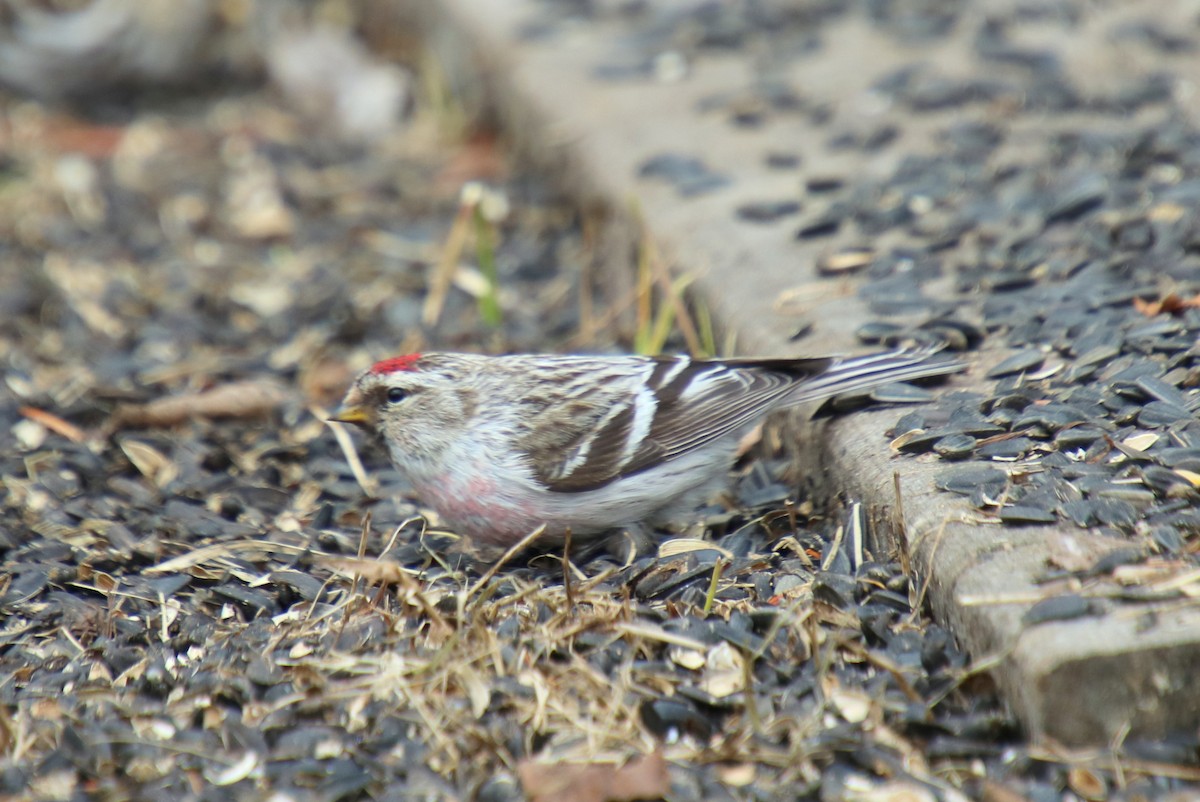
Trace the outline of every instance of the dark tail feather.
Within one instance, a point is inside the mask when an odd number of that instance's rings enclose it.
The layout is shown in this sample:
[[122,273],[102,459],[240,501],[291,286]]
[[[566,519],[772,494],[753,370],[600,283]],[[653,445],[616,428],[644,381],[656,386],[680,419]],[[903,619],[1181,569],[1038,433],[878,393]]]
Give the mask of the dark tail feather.
[[860,393],[884,384],[960,372],[967,366],[958,360],[935,358],[941,348],[923,348],[888,352],[838,359],[825,372],[797,384],[793,392],[787,396],[785,404],[796,405],[825,399],[835,396]]

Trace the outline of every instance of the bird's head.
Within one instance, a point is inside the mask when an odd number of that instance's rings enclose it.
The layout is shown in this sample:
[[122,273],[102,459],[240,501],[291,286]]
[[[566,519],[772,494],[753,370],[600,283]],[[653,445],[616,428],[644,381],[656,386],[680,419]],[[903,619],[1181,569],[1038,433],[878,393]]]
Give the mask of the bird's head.
[[463,380],[463,370],[454,359],[437,355],[410,354],[381,361],[359,375],[330,420],[357,425],[382,437],[398,464],[404,459],[432,456],[458,440],[474,410],[475,394]]

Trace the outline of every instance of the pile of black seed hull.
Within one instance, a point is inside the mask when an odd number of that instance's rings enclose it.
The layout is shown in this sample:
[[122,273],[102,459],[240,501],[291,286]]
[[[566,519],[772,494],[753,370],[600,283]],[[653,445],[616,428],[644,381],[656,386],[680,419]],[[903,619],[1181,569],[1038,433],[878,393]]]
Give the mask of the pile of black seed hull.
[[[945,460],[988,460],[996,470],[971,472],[982,484],[968,490],[969,479],[949,470],[943,483],[1014,525],[1061,520],[1127,534],[1150,534],[1154,549],[1173,554],[1189,553],[1200,523],[1193,509],[1200,484],[1200,393],[1200,309],[1200,262],[1193,243],[1198,224],[1194,203],[1200,196],[1200,131],[1176,119],[1163,125],[1104,136],[1073,136],[1051,145],[1052,153],[1070,152],[1072,169],[1048,180],[1051,164],[1034,165],[1025,175],[990,174],[974,192],[989,200],[927,232],[909,223],[908,233],[934,241],[909,259],[926,269],[903,273],[892,266],[872,273],[863,291],[879,314],[898,303],[906,313],[921,305],[930,316],[946,313],[947,296],[926,297],[921,281],[948,274],[959,297],[978,311],[983,328],[1010,347],[1012,353],[986,372],[995,389],[987,396],[948,396],[935,408],[904,418],[896,427],[899,449],[912,453],[932,450]],[[946,187],[941,203],[962,202],[969,196],[947,179],[969,171],[966,164],[934,159],[908,166],[885,187],[891,193],[928,196],[930,185]],[[863,336],[873,340],[881,327],[873,325]]]
[[[502,182],[514,206],[497,258],[509,300],[500,332],[482,325],[471,294],[455,288],[437,327],[420,323],[429,273],[457,207],[436,181],[439,155],[411,158],[316,141],[283,111],[256,94],[222,99],[221,108],[130,110],[111,127],[138,133],[116,159],[109,129],[21,104],[21,138],[1,163],[0,342],[5,378],[0,397],[0,587],[0,794],[15,800],[178,798],[216,800],[527,799],[535,792],[519,779],[529,762],[598,764],[613,772],[632,757],[660,754],[668,765],[667,799],[1152,799],[1186,791],[1194,743],[1122,744],[1120,754],[1063,757],[1024,741],[983,674],[922,611],[922,590],[886,555],[864,552],[860,509],[807,510],[764,456],[737,481],[734,505],[708,512],[709,543],[671,537],[653,554],[585,548],[565,567],[558,555],[519,554],[493,573],[496,557],[422,523],[378,448],[358,443],[380,499],[368,498],[318,414],[371,359],[428,345],[522,350],[611,349],[613,342],[577,339],[581,238],[572,214],[534,182]],[[1183,118],[1104,133],[1066,132],[1030,162],[987,163],[1008,135],[1001,123],[947,125],[943,154],[909,161],[880,187],[830,179],[808,184],[802,235],[815,238],[854,225],[867,236],[904,230],[913,244],[866,261],[864,290],[884,318],[863,339],[886,341],[893,312],[929,317],[928,329],[975,339],[972,321],[1019,350],[990,396],[953,395],[901,419],[896,447],[984,465],[947,465],[946,486],[1011,524],[1064,519],[1152,537],[1156,548],[1190,554],[1197,455],[1192,369],[1198,283],[1191,235],[1200,138]],[[1169,79],[1131,77],[1130,85],[1091,98],[1045,70],[1053,57],[1005,45],[1005,18],[997,14],[971,34],[984,78],[948,79],[913,69],[880,86],[916,115],[1023,97],[1031,109],[1087,112],[1113,124],[1135,109],[1170,107]],[[817,3],[794,17],[751,2],[742,16],[709,3],[638,41],[660,41],[682,23],[702,53],[748,48],[766,36],[790,37],[787,58],[820,48],[820,24],[861,12],[900,38],[933,41],[963,35],[959,3]],[[163,427],[106,429],[118,407],[266,378],[279,383],[278,402],[254,419],[190,420]],[[252,231],[225,190],[247,170],[274,187],[288,215]],[[750,125],[772,113],[822,114],[767,84],[730,124]],[[1080,3],[1017,6],[1008,22],[1080,24]],[[885,150],[895,138],[886,128],[831,136],[831,146]],[[1190,39],[1145,27],[1124,34],[1182,53]],[[660,161],[650,172],[676,181],[694,165]],[[745,214],[747,220],[797,212],[787,205]],[[962,299],[928,287],[951,277]],[[634,3],[627,10],[632,28],[646,23]]]
[[[166,797],[213,799],[521,799],[526,761],[593,763],[614,770],[631,757],[659,752],[667,762],[672,798],[710,800],[881,786],[940,794],[972,783],[962,758],[1011,761],[1033,780],[1041,765],[1020,749],[1012,720],[949,637],[913,606],[921,591],[885,556],[862,553],[863,525],[847,512],[812,518],[772,477],[780,466],[756,461],[737,487],[738,504],[709,512],[710,543],[673,538],[660,551],[630,555],[623,542],[579,551],[566,586],[560,557],[523,554],[493,573],[495,556],[423,525],[379,447],[357,441],[379,499],[367,497],[317,410],[336,401],[358,365],[388,354],[417,326],[429,251],[455,215],[454,196],[431,203],[428,174],[408,163],[255,130],[257,97],[227,101],[219,115],[164,109],[159,154],[182,149],[193,157],[135,187],[107,168],[106,130],[75,120],[76,136],[97,137],[95,198],[116,198],[99,221],[78,215],[40,171],[87,168],[46,138],[13,155],[5,247],[15,269],[3,272],[5,380],[0,418],[11,437],[0,448],[0,711],[0,793],[16,800]],[[497,253],[505,288],[522,297],[500,335],[481,326],[471,298],[452,294],[440,325],[412,347],[498,338],[510,347],[555,349],[575,326],[571,216],[535,188],[509,185],[514,211]],[[220,154],[249,146],[286,187],[296,234],[284,245],[239,233],[217,213],[231,170]],[[232,388],[247,396],[226,418],[153,423],[144,414],[153,402]],[[332,209],[323,198],[344,180],[357,200]],[[164,210],[190,209],[194,227],[164,226]]]
[[[487,342],[514,349],[561,349],[578,328],[578,233],[571,213],[535,185],[504,184],[513,206],[496,254],[507,302],[500,332],[481,325],[472,297],[455,289],[436,328],[421,329],[421,300],[437,247],[456,214],[456,196],[431,183],[444,154],[425,154],[424,167],[256,126],[264,99],[249,95],[209,109],[158,109],[157,144],[139,170],[112,170],[111,129],[25,107],[24,125],[69,127],[96,152],[80,158],[52,136],[18,142],[7,168],[1,337],[3,354],[0,539],[0,795],[16,800],[165,798],[256,799],[522,799],[520,769],[528,761],[595,763],[610,770],[657,749],[668,764],[672,799],[722,799],[891,783],[902,789],[944,789],[971,782],[957,767],[963,755],[994,760],[1015,736],[1013,722],[949,637],[912,606],[920,590],[892,563],[858,549],[863,529],[842,512],[820,518],[782,504],[790,492],[760,460],[739,483],[735,508],[711,510],[709,544],[681,538],[631,557],[624,542],[579,550],[566,587],[560,557],[520,554],[494,573],[494,556],[424,526],[377,445],[357,441],[378,498],[367,497],[318,412],[335,402],[358,366],[405,348]],[[284,240],[242,228],[221,189],[243,169],[247,151],[266,181],[278,181],[293,234]],[[166,423],[148,413],[160,399],[198,399],[233,393],[226,418],[186,417]],[[78,171],[89,209],[39,174]],[[598,316],[610,301],[597,287]]]

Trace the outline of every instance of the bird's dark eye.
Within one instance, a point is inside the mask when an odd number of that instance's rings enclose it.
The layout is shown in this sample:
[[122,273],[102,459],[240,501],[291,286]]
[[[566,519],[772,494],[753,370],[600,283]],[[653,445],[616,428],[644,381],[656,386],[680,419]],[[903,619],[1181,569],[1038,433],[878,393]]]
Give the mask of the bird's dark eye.
[[406,398],[408,394],[406,390],[398,387],[390,387],[387,392],[387,401],[392,404],[400,403],[402,401]]

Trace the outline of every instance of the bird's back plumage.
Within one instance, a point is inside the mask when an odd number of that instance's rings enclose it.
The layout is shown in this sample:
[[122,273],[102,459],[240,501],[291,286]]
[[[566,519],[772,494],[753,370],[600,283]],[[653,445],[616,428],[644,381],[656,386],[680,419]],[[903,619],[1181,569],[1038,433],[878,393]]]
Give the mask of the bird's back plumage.
[[930,362],[933,351],[893,351],[854,358],[694,359],[680,356],[603,358],[604,366],[598,369],[596,356],[511,356],[495,358],[507,362],[515,375],[547,374],[548,386],[562,388],[559,398],[533,397],[523,403],[534,411],[519,422],[518,446],[529,455],[536,479],[555,492],[584,492],[635,475],[720,440],[736,435],[774,408],[818,401],[832,396],[859,392],[887,383],[960,370],[958,362]]

